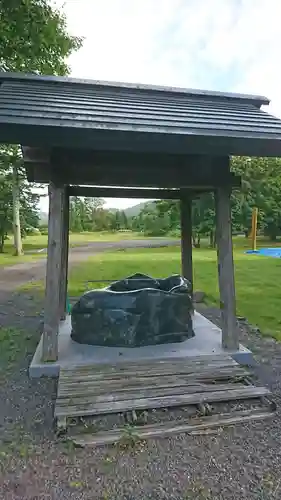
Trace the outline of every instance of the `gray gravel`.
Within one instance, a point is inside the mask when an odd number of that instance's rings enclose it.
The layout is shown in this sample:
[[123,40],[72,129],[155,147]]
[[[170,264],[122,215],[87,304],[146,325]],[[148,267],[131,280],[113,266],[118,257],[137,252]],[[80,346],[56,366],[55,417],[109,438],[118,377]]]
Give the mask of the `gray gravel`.
[[[171,500],[204,499],[281,499],[280,467],[281,463],[281,439],[280,410],[274,420],[229,428],[218,434],[192,437],[183,435],[168,439],[151,440],[132,449],[105,448],[97,449],[77,449],[58,441],[54,434],[52,415],[56,387],[55,382],[47,380],[30,381],[27,376],[27,368],[35,345],[39,338],[41,304],[26,295],[17,294],[6,298],[6,303],[0,306],[0,325],[24,329],[31,334],[26,355],[20,352],[18,361],[14,365],[11,375],[1,376],[0,402],[0,498],[4,500],[60,500],[65,499],[86,500],[126,500],[167,499]],[[270,339],[263,339],[257,334],[249,333],[249,327],[241,322],[241,340],[255,352],[258,363],[256,370],[262,382],[268,384],[274,392],[278,404],[280,399],[281,365],[281,345]],[[210,319],[219,323],[218,310],[205,307],[203,313]]]

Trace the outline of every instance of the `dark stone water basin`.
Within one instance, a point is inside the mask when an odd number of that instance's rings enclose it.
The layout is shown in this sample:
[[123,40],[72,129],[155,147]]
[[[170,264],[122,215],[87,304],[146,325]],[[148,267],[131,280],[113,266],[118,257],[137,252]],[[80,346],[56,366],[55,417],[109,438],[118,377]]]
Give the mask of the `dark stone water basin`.
[[117,347],[137,347],[141,346],[181,342],[194,336],[192,325],[192,314],[193,308],[192,303],[190,282],[177,274],[164,279],[155,279],[142,274],[136,274],[119,281],[114,282],[106,288],[89,291],[82,295],[72,308],[71,316],[72,328],[71,336],[73,340],[82,344]]

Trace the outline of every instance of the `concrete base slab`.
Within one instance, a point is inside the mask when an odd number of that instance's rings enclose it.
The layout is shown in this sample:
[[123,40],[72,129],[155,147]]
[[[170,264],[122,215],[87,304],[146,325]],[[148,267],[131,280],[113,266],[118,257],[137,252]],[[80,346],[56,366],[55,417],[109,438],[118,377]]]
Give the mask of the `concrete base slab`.
[[124,348],[82,345],[75,342],[70,338],[71,328],[71,319],[69,315],[60,325],[58,341],[59,347],[58,359],[57,362],[47,363],[42,363],[42,336],[38,345],[29,369],[29,375],[33,378],[37,378],[42,376],[53,377],[59,377],[59,372],[61,367],[84,365],[108,364],[127,361],[138,361],[144,359],[154,359],[182,357],[191,357],[203,355],[219,355],[223,353],[230,354],[239,364],[251,365],[255,362],[251,351],[240,345],[238,351],[227,351],[221,348],[221,330],[214,324],[198,312],[195,312],[193,322],[195,337],[180,343],[163,344],[155,346],[146,346],[134,348]]

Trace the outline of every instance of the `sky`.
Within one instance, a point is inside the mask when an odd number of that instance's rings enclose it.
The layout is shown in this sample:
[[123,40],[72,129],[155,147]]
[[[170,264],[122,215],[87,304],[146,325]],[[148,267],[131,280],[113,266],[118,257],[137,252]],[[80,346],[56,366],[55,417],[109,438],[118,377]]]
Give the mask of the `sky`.
[[[101,80],[151,84],[247,93],[263,95],[272,99],[268,110],[281,118],[281,105],[280,84],[281,70],[279,53],[281,6],[280,0],[63,0],[56,0],[55,4],[65,12],[68,27],[70,34],[84,37],[83,47],[69,58],[72,77]],[[122,208],[135,204],[140,200],[126,200],[106,199],[107,206]]]

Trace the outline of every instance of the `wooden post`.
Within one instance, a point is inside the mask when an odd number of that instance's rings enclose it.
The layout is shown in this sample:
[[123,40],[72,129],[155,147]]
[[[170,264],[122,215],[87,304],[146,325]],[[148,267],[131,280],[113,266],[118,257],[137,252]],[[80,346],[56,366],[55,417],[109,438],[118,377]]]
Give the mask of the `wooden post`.
[[257,249],[257,224],[258,212],[258,208],[256,207],[254,207],[252,213],[252,224],[251,233],[252,251],[256,251]]
[[46,278],[45,309],[42,356],[42,360],[49,362],[57,360],[58,352],[58,333],[60,318],[60,288],[61,274],[62,252],[62,238],[63,216],[63,206],[64,188],[57,186],[52,181],[49,185],[49,214],[48,237],[48,246],[47,263]]
[[62,222],[61,251],[61,264],[60,295],[60,319],[63,320],[66,318],[66,304],[67,296],[68,274],[68,262],[69,240],[69,195],[66,188],[64,188],[63,198],[62,217]]
[[192,255],[192,197],[188,194],[182,194],[180,201],[181,223],[181,259],[182,275],[191,282],[192,288],[193,291],[193,278]]
[[216,228],[217,244],[218,266],[218,272],[220,296],[220,302],[222,325],[222,345],[224,349],[237,350],[239,347],[239,342],[236,318],[235,284],[234,275],[234,269],[231,226],[231,207],[230,203],[231,187],[218,188],[215,193],[216,207]]

